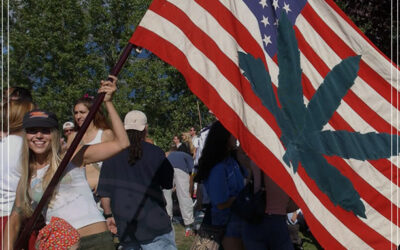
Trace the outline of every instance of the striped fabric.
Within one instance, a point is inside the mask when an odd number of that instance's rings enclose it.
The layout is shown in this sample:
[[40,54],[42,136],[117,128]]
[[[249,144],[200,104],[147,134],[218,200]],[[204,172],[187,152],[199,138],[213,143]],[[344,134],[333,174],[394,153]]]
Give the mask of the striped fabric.
[[338,109],[324,129],[355,131],[362,133],[379,132],[398,134],[398,69],[372,44],[331,0],[288,1],[278,0],[225,0],[221,1],[201,0],[154,0],[131,39],[131,43],[148,49],[168,63],[176,67],[184,76],[190,89],[212,110],[221,121],[240,141],[242,146],[252,159],[288,193],[302,209],[306,219],[314,235],[323,247],[337,249],[347,248],[354,249],[387,249],[396,247],[399,243],[399,208],[398,158],[364,161],[325,156],[328,162],[335,167],[352,182],[366,209],[366,219],[357,216],[332,203],[300,166],[296,173],[282,161],[285,150],[280,140],[281,131],[273,116],[263,105],[252,89],[247,79],[242,75],[238,65],[238,51],[243,51],[263,60],[271,76],[275,92],[278,81],[278,69],[276,51],[276,32],[271,28],[282,11],[286,12],[294,27],[299,46],[303,79],[304,101],[306,105],[328,72],[343,59],[355,55],[362,55],[359,72],[354,85],[343,99]]

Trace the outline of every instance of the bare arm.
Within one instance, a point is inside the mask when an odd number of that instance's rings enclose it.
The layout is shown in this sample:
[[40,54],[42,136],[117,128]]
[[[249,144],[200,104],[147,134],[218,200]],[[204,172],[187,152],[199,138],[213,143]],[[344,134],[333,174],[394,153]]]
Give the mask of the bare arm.
[[110,76],[113,80],[113,82],[107,81],[101,81],[101,87],[98,92],[105,92],[106,94],[104,99],[104,103],[109,115],[109,119],[111,120],[114,137],[111,141],[103,142],[98,144],[92,145],[85,147],[79,148],[77,153],[73,160],[76,165],[81,166],[85,164],[95,162],[102,161],[118,153],[124,149],[129,146],[129,140],[121,120],[112,102],[112,98],[113,94],[116,90],[116,77]]
[[17,189],[17,193],[15,201],[10,215],[3,232],[3,244],[2,249],[6,250],[10,250],[14,249],[14,245],[18,237],[21,226],[22,219],[24,218],[21,207],[22,192],[21,192],[19,186]]
[[[106,215],[112,214],[111,207],[110,202],[111,204],[111,199],[107,197],[102,197],[101,200],[101,205],[104,211],[104,214],[108,214]],[[109,230],[114,234],[118,233],[117,232],[117,229],[114,217],[112,216],[113,217],[106,218],[106,223]]]

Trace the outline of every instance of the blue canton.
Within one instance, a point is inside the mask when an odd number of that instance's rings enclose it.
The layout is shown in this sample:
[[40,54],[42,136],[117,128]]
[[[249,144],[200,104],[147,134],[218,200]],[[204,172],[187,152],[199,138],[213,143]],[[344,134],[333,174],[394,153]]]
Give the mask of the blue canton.
[[268,54],[272,58],[276,54],[277,50],[277,31],[278,21],[282,12],[284,10],[292,25],[294,25],[296,19],[304,7],[307,2],[306,0],[243,0],[258,20],[260,32],[262,37],[264,49]]

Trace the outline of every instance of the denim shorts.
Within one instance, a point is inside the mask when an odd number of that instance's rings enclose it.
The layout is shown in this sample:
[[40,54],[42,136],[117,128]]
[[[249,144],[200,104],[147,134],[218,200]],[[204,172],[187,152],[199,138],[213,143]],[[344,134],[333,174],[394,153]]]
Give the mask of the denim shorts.
[[242,238],[242,230],[244,223],[242,219],[234,214],[235,213],[231,213],[231,216],[226,228],[225,237],[240,238]]
[[122,242],[118,249],[121,250],[175,250],[177,249],[175,243],[175,235],[173,230],[169,231],[171,232],[155,237],[153,241],[147,244],[140,244],[136,242],[132,242],[124,244]]

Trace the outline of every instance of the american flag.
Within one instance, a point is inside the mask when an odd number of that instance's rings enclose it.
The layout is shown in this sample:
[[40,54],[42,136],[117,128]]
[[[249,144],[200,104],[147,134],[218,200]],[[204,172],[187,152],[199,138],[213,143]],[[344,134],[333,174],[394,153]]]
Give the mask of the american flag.
[[362,218],[333,204],[326,194],[322,192],[301,165],[296,173],[282,160],[285,150],[280,139],[281,131],[274,117],[263,105],[252,89],[248,80],[242,75],[238,61],[238,50],[262,59],[271,77],[275,91],[278,83],[277,42],[277,20],[284,11],[293,24],[300,52],[304,101],[306,105],[329,71],[342,60],[350,56],[361,55],[360,69],[355,82],[324,129],[355,131],[362,133],[374,132],[398,134],[398,68],[374,46],[336,5],[332,0],[225,0],[221,1],[201,0],[154,0],[131,38],[130,42],[147,49],[178,69],[184,76],[190,89],[210,108],[227,128],[239,139],[242,146],[256,164],[283,188],[302,209],[311,231],[324,248],[377,249],[397,248],[399,244],[399,207],[398,158],[363,161],[332,156],[325,156],[326,160],[351,181],[366,209],[366,218]]

